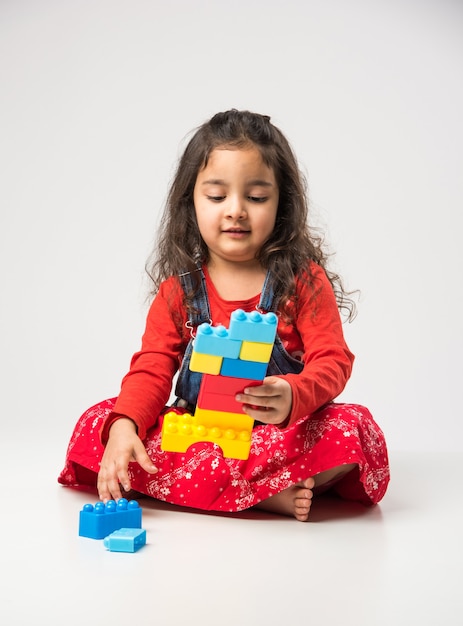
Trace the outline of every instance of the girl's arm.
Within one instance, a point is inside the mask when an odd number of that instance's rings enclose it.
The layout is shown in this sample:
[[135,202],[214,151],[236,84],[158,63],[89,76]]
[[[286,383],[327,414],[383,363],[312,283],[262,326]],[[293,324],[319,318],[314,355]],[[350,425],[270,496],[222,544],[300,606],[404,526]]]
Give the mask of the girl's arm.
[[[183,351],[188,339],[181,331],[182,315],[182,296],[176,279],[170,279],[161,285],[160,289],[150,308],[140,350],[133,355],[128,373],[123,378],[120,392],[112,413],[106,418],[100,433],[102,443],[106,445],[109,435],[109,430],[114,422],[122,417],[128,417],[133,421],[139,438],[144,439],[147,430],[155,424],[170,395],[173,377],[178,368]],[[181,318],[176,320],[175,315]]]
[[132,488],[128,472],[129,461],[136,461],[148,473],[152,474],[158,472],[149,457],[141,440],[136,433],[136,428],[133,420],[121,418],[114,422],[110,428],[110,435],[103,454],[98,475],[97,486],[100,499],[105,502],[111,499],[117,500],[124,496],[121,487],[127,492]]
[[[248,393],[237,396],[237,400],[245,403],[244,409],[251,417],[264,423],[277,424],[282,428],[303,417],[311,414],[340,394],[351,374],[354,357],[345,343],[341,321],[334,293],[323,269],[313,264],[312,271],[316,294],[314,299],[312,289],[300,280],[297,285],[298,301],[296,308],[297,314],[294,324],[302,340],[304,370],[299,374],[290,374],[265,378],[262,385],[247,389]],[[291,332],[283,326],[279,326],[279,333],[282,340]]]
[[310,287],[299,284],[299,302],[296,326],[302,340],[304,352],[303,356],[304,370],[299,374],[288,374],[283,378],[290,384],[292,391],[292,406],[288,422],[290,424],[307,415],[311,414],[327,403],[335,399],[343,390],[351,374],[354,360],[354,356],[345,342],[341,320],[334,292],[323,269],[315,265],[312,265],[317,295],[314,300]]

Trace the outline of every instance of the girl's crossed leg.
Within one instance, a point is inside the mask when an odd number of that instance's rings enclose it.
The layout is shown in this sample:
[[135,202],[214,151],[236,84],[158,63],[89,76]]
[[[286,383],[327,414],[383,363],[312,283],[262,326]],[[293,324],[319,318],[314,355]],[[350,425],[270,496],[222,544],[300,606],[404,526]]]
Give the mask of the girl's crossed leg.
[[284,515],[293,516],[300,521],[307,521],[309,516],[313,496],[324,492],[355,468],[358,464],[344,464],[320,473],[306,479],[259,503],[256,507],[266,511]]

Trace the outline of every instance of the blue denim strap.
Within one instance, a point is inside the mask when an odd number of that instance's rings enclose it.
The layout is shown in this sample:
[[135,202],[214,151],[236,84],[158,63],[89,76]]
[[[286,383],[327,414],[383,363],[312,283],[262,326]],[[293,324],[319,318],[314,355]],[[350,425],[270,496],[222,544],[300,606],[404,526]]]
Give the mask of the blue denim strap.
[[271,282],[271,275],[270,270],[268,270],[264,282],[262,289],[260,300],[258,306],[259,311],[270,312],[275,312],[277,307],[278,303],[274,297],[274,291]]
[[[303,368],[303,363],[290,355],[286,350],[278,334],[277,333],[274,343],[267,371],[267,376],[291,373],[300,373]],[[266,276],[262,290],[258,310],[266,312],[277,312],[279,300],[275,295],[271,279],[271,274],[269,269]]]
[[178,277],[185,294],[193,293],[193,297],[188,310],[188,319],[187,326],[189,326],[192,335],[184,353],[175,388],[175,394],[177,398],[173,405],[185,406],[193,413],[196,402],[202,378],[202,374],[198,372],[194,372],[189,369],[193,348],[194,337],[193,333],[194,329],[204,322],[211,323],[211,316],[204,272],[199,266],[196,272],[200,272],[200,279],[199,286],[195,289],[196,285],[190,272],[181,273]]
[[[189,307],[189,322],[192,328],[195,328],[205,322],[211,323],[211,317],[207,292],[205,275],[202,269],[199,266],[196,272],[200,272],[200,282],[199,287],[194,295],[192,302],[192,306]],[[195,287],[191,272],[186,272],[179,275],[180,282],[185,293],[191,293]]]

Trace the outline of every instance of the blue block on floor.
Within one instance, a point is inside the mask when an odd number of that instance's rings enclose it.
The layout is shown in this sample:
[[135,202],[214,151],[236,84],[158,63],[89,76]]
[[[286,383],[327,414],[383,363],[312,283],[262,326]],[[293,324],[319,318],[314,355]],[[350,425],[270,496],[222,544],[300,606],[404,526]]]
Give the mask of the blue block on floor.
[[141,528],[142,510],[137,501],[122,498],[117,501],[111,500],[106,503],[98,502],[94,505],[86,503],[80,512],[79,525],[79,536],[97,539],[102,539],[120,528]]
[[115,531],[106,537],[104,539],[104,545],[109,551],[118,552],[135,552],[146,544],[146,530],[134,528],[122,528]]

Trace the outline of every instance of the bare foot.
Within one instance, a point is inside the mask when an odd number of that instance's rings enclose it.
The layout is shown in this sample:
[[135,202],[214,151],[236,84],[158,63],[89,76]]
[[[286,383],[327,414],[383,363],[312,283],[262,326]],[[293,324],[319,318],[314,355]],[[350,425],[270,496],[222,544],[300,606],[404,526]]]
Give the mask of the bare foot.
[[309,516],[313,494],[313,488],[315,483],[314,479],[310,477],[259,503],[256,507],[257,508],[271,512],[289,516],[293,516],[300,521],[307,521]]

